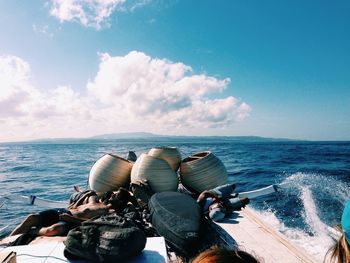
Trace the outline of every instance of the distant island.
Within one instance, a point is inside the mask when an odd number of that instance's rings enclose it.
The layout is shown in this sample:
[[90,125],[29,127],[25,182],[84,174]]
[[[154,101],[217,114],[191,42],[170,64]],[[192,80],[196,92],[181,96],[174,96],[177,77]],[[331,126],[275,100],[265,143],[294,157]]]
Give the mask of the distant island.
[[108,141],[141,141],[164,142],[204,142],[202,141],[211,142],[226,141],[249,142],[262,142],[285,141],[298,141],[284,138],[269,138],[257,136],[195,136],[191,135],[187,136],[183,135],[162,135],[144,132],[132,132],[130,133],[115,133],[98,135],[90,137],[82,138],[45,138],[28,141],[26,143],[90,143],[96,143]]
[[189,136],[183,135],[162,135],[150,133],[142,132],[135,132],[131,133],[118,133],[98,135],[97,136],[89,137],[89,139],[103,139],[107,140],[120,139],[146,139],[150,138],[167,139],[220,139],[233,140],[256,141],[269,140],[267,141],[276,140],[289,140],[291,139],[279,138],[268,138],[257,136],[201,136],[187,135]]
[[150,138],[159,137],[163,137],[163,135],[153,134],[154,133],[138,132],[133,132],[131,133],[121,133],[105,134],[89,137],[89,139],[108,139],[106,140],[115,139],[123,139],[140,138]]
[[189,136],[183,135],[162,135],[150,133],[142,132],[135,132],[131,133],[120,133],[106,134],[94,136],[88,139],[104,139],[108,140],[119,139],[151,139],[149,138],[158,139],[166,139],[168,140],[175,139],[179,140],[184,139],[194,139],[225,140],[249,141],[293,141],[295,140],[284,138],[269,138],[257,136],[201,136],[187,135]]

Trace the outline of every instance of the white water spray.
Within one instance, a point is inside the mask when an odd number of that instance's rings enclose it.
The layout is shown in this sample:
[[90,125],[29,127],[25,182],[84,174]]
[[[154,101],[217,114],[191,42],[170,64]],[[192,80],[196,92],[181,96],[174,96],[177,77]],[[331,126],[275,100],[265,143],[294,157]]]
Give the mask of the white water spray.
[[312,193],[309,188],[310,187],[301,187],[301,199],[302,199],[305,211],[304,218],[306,222],[311,228],[313,232],[314,235],[326,234],[328,230],[327,231],[328,226],[321,221],[317,213],[317,209],[313,198]]
[[[334,233],[329,232],[330,227],[321,220],[320,213],[321,207],[318,207],[317,204],[322,206],[323,202],[314,202],[318,198],[325,198],[339,204],[345,203],[350,198],[350,189],[348,185],[336,179],[316,174],[295,173],[284,180],[285,186],[282,191],[286,194],[294,195],[299,192],[297,197],[302,205],[303,209],[302,214],[304,220],[305,226],[301,228],[288,227],[281,221],[277,218],[273,211],[268,211],[260,212],[264,220],[274,228],[282,233],[293,243],[305,250],[320,262],[323,262],[324,257],[329,248],[334,244]],[[339,216],[340,211],[334,207],[329,207],[328,215],[334,216],[335,222]]]
[[316,241],[316,245],[313,249],[313,254],[317,255],[322,254],[324,255],[327,250],[332,246],[333,240],[328,230],[329,226],[323,223],[318,215],[316,206],[313,197],[311,190],[307,187],[302,186],[301,189],[301,197],[304,207],[304,218],[305,222],[309,225],[313,233],[313,237],[309,237],[315,241]]

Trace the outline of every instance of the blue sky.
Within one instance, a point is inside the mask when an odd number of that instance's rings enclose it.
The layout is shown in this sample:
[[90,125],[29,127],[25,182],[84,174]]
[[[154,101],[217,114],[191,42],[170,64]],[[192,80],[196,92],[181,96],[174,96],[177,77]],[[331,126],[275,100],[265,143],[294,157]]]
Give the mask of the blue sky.
[[11,141],[53,137],[83,137],[109,133],[144,131],[162,134],[209,135],[254,135],[268,137],[319,140],[350,140],[350,5],[348,1],[252,1],[136,0],[52,0],[42,1],[0,0],[0,141]]

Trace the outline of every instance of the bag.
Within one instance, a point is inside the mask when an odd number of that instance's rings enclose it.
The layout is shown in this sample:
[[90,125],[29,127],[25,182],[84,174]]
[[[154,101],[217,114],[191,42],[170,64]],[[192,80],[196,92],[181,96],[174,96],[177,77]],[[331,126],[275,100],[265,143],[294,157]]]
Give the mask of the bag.
[[89,220],[82,223],[82,225],[68,232],[67,238],[64,242],[65,246],[64,253],[65,257],[69,259],[83,259],[95,262],[119,262],[137,255],[145,248],[147,238],[143,231],[138,228],[132,221],[120,216],[116,214],[110,214],[94,220]]
[[167,243],[176,253],[187,256],[196,253],[196,248],[199,242],[201,224],[202,220],[202,215],[200,207],[194,199],[188,195],[177,192],[160,192],[162,193],[157,193],[152,196],[148,204],[150,212],[152,225],[160,235],[164,236]]

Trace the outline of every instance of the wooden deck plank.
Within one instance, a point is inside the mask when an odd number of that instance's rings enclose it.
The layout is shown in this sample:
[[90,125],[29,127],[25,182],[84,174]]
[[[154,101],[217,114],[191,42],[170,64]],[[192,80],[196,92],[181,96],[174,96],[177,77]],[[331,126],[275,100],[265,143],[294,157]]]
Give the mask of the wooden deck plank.
[[217,224],[229,233],[236,241],[239,247],[241,247],[246,251],[255,255],[259,258],[263,258],[265,262],[274,263],[274,262],[295,263],[315,263],[316,261],[302,249],[293,244],[282,234],[276,231],[263,221],[250,208],[246,208],[241,211],[233,214],[232,217],[225,221]]

